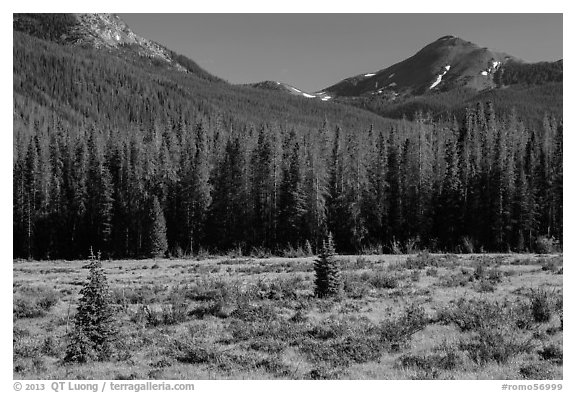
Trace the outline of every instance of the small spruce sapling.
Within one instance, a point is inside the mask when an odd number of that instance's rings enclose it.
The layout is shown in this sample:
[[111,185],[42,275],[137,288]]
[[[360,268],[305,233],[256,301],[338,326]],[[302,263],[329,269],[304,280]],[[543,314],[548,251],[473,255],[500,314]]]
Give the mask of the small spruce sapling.
[[93,360],[108,360],[112,354],[112,345],[117,334],[107,280],[101,265],[100,254],[96,258],[91,249],[90,254],[89,272],[88,279],[80,293],[80,298],[74,321],[74,328],[70,335],[71,340],[68,346],[64,360],[68,362],[76,362],[83,363]]
[[342,284],[339,262],[335,257],[335,251],[331,233],[329,234],[327,240],[323,242],[323,245],[317,260],[316,260],[314,265],[315,275],[315,295],[321,298],[334,296],[338,296],[341,294]]

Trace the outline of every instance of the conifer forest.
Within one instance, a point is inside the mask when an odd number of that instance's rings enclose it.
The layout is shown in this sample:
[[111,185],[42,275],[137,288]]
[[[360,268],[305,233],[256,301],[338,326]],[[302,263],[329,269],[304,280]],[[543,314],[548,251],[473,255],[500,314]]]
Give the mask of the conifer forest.
[[89,123],[67,131],[61,123],[33,123],[28,133],[18,134],[14,163],[14,256],[25,258],[83,258],[91,246],[110,258],[197,254],[202,250],[215,253],[238,249],[247,254],[256,249],[278,254],[297,248],[316,250],[328,233],[332,233],[339,253],[361,253],[374,249],[387,253],[407,247],[453,252],[496,251],[534,251],[539,236],[562,241],[562,125],[546,117],[542,130],[526,130],[513,114],[497,120],[491,105],[481,103],[468,110],[465,117],[443,125],[420,116],[414,123],[402,122],[383,129],[359,129],[343,128],[326,123],[317,128],[286,128],[272,123],[237,129],[203,113],[191,118],[174,118],[166,125],[156,124],[145,129],[99,129]]

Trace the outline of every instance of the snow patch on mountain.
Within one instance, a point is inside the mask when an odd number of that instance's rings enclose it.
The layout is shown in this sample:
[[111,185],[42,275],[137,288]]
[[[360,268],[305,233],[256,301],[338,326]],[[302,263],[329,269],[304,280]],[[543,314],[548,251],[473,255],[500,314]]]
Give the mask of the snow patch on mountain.
[[435,82],[431,85],[429,89],[433,89],[435,87],[441,82],[444,75],[449,71],[451,66],[449,65],[447,65],[443,68],[445,68],[445,71],[437,76],[437,78]]
[[302,93],[303,96],[307,98],[313,98],[317,97],[315,95],[311,95],[306,93]]
[[370,77],[376,75],[375,73],[370,73],[363,75],[366,77]]
[[493,73],[500,67],[501,63],[501,62],[494,60],[493,61],[492,59],[491,64],[487,69],[480,72],[480,74],[484,76],[488,76],[488,74],[492,74]]

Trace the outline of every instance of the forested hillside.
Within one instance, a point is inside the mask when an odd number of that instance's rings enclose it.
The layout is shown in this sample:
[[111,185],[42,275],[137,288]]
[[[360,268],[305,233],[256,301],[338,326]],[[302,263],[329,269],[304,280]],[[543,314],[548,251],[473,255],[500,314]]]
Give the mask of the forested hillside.
[[470,102],[466,112],[447,122],[416,115],[414,122],[387,119],[357,108],[240,86],[171,69],[164,64],[124,51],[122,57],[102,50],[63,46],[14,31],[14,165],[13,170],[14,256],[26,258],[83,258],[91,247],[113,258],[192,254],[203,251],[218,252],[238,251],[281,254],[296,249],[316,251],[329,231],[333,234],[338,252],[394,251],[414,247],[448,251],[483,251],[534,250],[538,236],[562,238],[562,121],[542,116],[542,128],[526,127],[515,115],[497,116],[492,104]]

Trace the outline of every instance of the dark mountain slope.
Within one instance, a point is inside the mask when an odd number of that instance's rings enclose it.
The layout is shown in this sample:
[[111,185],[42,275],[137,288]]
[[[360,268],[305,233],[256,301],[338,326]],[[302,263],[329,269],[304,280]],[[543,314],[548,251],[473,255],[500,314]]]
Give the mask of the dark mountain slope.
[[199,111],[213,115],[218,113],[227,124],[234,124],[241,128],[242,124],[275,123],[283,125],[320,127],[325,119],[342,126],[367,129],[371,124],[378,128],[387,128],[391,122],[371,113],[343,105],[309,100],[304,98],[243,86],[234,86],[222,81],[200,77],[195,73],[182,72],[161,62],[130,52],[111,52],[107,50],[58,44],[36,38],[20,32],[14,32],[13,56],[14,60],[14,94],[18,107],[14,109],[25,119],[28,115],[25,102],[31,101],[52,111],[60,117],[72,122],[89,121],[117,127],[125,127],[131,124],[151,124],[193,115]]

